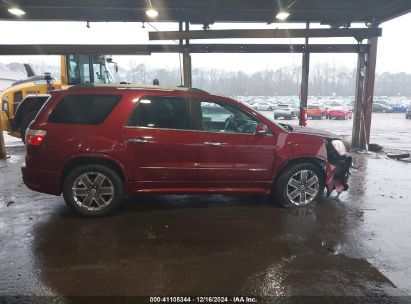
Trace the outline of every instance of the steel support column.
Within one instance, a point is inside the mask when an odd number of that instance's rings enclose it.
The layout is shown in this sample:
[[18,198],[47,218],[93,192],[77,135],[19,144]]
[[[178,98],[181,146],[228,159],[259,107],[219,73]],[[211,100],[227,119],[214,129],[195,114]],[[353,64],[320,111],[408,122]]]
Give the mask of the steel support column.
[[[191,87],[192,85],[192,75],[191,62],[191,58],[189,44],[189,39],[186,39],[184,48],[183,53],[183,73],[184,87]],[[189,31],[189,22],[185,22],[185,31]]]
[[365,149],[365,141],[362,135],[364,128],[364,111],[363,113],[364,105],[364,97],[365,93],[364,87],[365,81],[365,72],[366,67],[365,62],[365,55],[367,54],[360,52],[358,56],[356,75],[355,103],[354,106],[354,115],[352,133],[352,149]]
[[1,118],[1,109],[0,112],[0,159],[5,159],[6,157],[5,143],[3,135],[3,130]]
[[[308,36],[306,36],[305,39],[305,46],[302,58],[302,70],[300,96],[300,106],[299,125],[301,126],[305,126],[307,121],[306,118],[306,114],[308,95],[309,73],[309,68],[310,54],[308,50]],[[307,23],[306,26],[306,30],[308,33],[309,27],[309,23]]]
[[365,98],[364,113],[364,122],[365,126],[364,126],[366,141],[367,146],[370,141],[371,120],[372,116],[373,99],[375,79],[376,62],[377,54],[377,50],[378,38],[374,37],[367,41],[370,45],[369,51],[366,55],[367,70]]

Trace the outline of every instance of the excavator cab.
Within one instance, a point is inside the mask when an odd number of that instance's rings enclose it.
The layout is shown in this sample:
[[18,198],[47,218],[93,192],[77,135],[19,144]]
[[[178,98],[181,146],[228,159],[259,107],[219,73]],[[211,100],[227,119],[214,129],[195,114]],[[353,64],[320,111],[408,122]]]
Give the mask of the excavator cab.
[[113,63],[110,57],[103,55],[70,54],[66,56],[62,56],[61,68],[61,77],[62,85],[72,86],[70,85],[89,83],[113,83],[115,82],[109,67],[107,63]]

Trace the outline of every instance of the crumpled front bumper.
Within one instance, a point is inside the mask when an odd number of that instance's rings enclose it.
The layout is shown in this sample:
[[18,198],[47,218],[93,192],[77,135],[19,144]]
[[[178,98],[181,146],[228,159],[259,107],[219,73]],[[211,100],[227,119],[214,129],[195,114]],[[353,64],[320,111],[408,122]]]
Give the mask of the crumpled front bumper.
[[331,194],[333,190],[336,190],[337,194],[339,194],[344,191],[348,190],[348,181],[350,173],[350,169],[352,166],[352,158],[351,154],[347,153],[345,155],[341,156],[336,160],[332,163],[328,162],[326,164],[326,179],[327,197]]

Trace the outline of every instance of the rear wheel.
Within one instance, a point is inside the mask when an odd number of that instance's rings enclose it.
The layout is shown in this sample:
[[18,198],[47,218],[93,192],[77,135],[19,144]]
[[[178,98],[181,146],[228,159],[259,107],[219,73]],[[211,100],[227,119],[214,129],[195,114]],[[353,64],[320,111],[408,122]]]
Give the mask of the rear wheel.
[[110,214],[120,206],[123,198],[123,183],[117,173],[111,169],[102,165],[92,164],[80,166],[72,170],[64,180],[63,189],[63,194],[66,204],[77,213],[84,216],[95,217],[104,216]]
[[299,207],[311,204],[313,202],[319,200],[323,193],[325,185],[325,180],[323,172],[319,166],[308,162],[303,162],[299,163],[293,164],[286,168],[276,182],[274,188],[274,196],[278,202],[284,207]]

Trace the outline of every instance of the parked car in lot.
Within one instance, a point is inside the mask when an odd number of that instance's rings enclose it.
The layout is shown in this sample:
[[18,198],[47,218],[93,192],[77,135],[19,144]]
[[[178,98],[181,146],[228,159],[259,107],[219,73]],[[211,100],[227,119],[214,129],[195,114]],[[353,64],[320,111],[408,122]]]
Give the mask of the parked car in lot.
[[23,181],[32,190],[57,195],[62,193],[68,206],[79,214],[87,216],[102,216],[110,213],[120,206],[124,195],[154,194],[237,193],[272,194],[276,201],[286,207],[296,207],[309,204],[319,199],[326,187],[328,196],[335,188],[339,191],[346,190],[351,157],[346,152],[343,142],[334,134],[318,130],[275,123],[247,106],[231,99],[212,95],[200,90],[180,88],[165,88],[156,86],[110,85],[75,85],[67,90],[53,91],[49,99],[26,131],[26,151],[25,163],[22,167]]
[[325,108],[324,108],[320,105],[316,104],[318,105],[312,104],[314,105],[308,105],[307,108],[307,116],[308,118],[317,119],[322,119],[326,117],[327,116],[327,112]]
[[411,119],[411,105],[409,105],[406,111],[406,119]]
[[291,105],[287,104],[279,104],[275,106],[274,111],[274,119],[278,119],[279,117],[283,117],[284,119],[288,119],[290,120],[297,116],[296,109],[294,109]]
[[392,108],[388,106],[378,103],[374,103],[373,105],[372,112],[374,112],[389,113],[393,112]]
[[402,104],[390,104],[390,106],[392,110],[392,112],[397,113],[405,113],[407,109],[407,106]]
[[271,111],[275,108],[274,107],[272,104],[265,102],[255,102],[252,107],[256,110],[261,111]]
[[328,110],[328,114],[327,115],[328,119],[343,119],[345,120],[350,119],[352,118],[352,114],[351,110],[347,107],[341,106],[337,106],[339,107],[334,107]]

